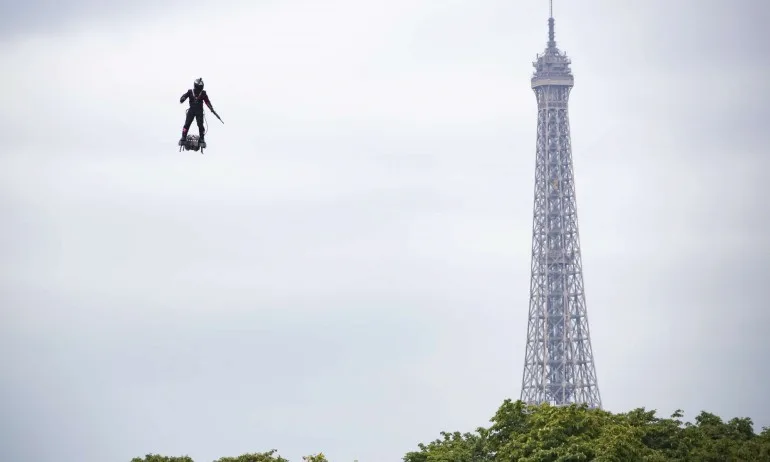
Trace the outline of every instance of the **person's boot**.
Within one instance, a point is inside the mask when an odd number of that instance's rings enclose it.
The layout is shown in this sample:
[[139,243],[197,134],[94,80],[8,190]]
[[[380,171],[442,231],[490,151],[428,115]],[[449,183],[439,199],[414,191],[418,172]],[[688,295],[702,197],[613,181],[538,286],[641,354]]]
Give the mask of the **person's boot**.
[[203,147],[204,149],[206,146],[205,140],[204,136],[206,135],[202,134],[199,137],[199,146]]
[[178,146],[183,146],[185,144],[186,138],[186,131],[183,130],[181,137],[178,143],[180,145]]

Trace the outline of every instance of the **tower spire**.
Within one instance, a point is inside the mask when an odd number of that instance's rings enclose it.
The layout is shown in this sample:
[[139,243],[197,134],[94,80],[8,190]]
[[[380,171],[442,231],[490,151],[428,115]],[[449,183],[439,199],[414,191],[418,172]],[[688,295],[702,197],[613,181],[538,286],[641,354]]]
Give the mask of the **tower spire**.
[[548,22],[549,28],[549,37],[548,48],[552,49],[556,47],[555,38],[554,26],[553,9],[553,0],[549,0],[549,18]]
[[573,82],[573,78],[570,68],[570,59],[561,51],[557,48],[554,35],[553,0],[549,0],[549,8],[551,15],[548,20],[549,30],[549,40],[543,54],[539,54],[536,60],[533,64],[535,71],[532,81],[532,89],[542,85],[565,85],[571,87]]

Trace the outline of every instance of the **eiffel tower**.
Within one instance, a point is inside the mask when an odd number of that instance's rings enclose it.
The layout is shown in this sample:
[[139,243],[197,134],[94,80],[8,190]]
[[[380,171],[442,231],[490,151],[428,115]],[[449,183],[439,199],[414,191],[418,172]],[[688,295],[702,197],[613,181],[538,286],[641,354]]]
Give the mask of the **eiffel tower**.
[[584,291],[568,112],[568,98],[574,82],[568,57],[557,48],[554,38],[554,21],[551,1],[551,13],[548,21],[549,37],[545,51],[533,63],[535,70],[531,83],[538,105],[533,231],[532,238],[531,281],[527,339],[520,400],[531,404],[549,403],[553,405],[585,404],[593,408],[602,408],[590,338]]

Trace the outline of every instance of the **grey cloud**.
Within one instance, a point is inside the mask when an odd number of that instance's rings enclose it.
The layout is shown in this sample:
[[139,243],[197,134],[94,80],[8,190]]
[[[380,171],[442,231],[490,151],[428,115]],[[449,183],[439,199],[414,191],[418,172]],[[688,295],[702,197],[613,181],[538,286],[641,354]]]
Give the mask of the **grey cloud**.
[[[31,36],[55,36],[77,28],[83,24],[104,21],[113,21],[140,20],[149,18],[154,14],[177,10],[178,20],[185,24],[196,23],[201,25],[205,24],[205,17],[196,16],[202,12],[199,8],[203,2],[192,0],[133,1],[115,0],[108,2],[93,0],[26,0],[4,2],[0,8],[0,12],[6,23],[0,34],[0,42],[16,40]],[[216,4],[220,8],[231,2],[224,1]],[[169,26],[179,25],[174,23]]]
[[0,38],[8,40],[16,38],[29,34],[48,34],[57,32],[68,25],[73,21],[90,18],[99,18],[108,15],[119,18],[121,14],[134,13],[148,7],[150,3],[117,0],[112,2],[102,2],[95,0],[74,0],[67,1],[45,0],[31,0],[20,2],[4,2],[0,11],[8,27],[4,27]]

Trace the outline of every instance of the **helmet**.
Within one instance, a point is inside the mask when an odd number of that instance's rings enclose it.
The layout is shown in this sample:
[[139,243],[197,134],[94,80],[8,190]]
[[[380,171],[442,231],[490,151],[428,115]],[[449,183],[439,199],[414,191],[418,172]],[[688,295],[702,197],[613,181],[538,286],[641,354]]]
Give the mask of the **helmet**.
[[195,80],[194,85],[194,89],[196,93],[198,93],[203,89],[204,85],[202,78],[199,78]]

